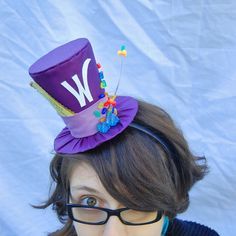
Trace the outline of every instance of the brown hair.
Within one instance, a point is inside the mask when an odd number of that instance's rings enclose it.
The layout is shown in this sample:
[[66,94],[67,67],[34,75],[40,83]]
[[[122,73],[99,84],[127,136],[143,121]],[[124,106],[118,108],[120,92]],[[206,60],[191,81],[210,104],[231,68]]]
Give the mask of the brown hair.
[[139,101],[139,109],[134,121],[135,122],[144,126],[163,139],[171,152],[171,156],[168,156],[161,145],[151,136],[135,128],[131,127],[126,128],[123,132],[114,138],[91,150],[82,153],[70,155],[66,154],[56,154],[52,160],[50,166],[50,171],[52,179],[56,186],[48,200],[40,206],[33,207],[43,209],[51,205],[56,212],[59,219],[64,225],[62,229],[50,234],[56,236],[71,236],[76,235],[72,222],[67,216],[66,203],[66,197],[69,180],[72,169],[78,162],[82,161],[87,163],[93,167],[105,188],[112,197],[126,206],[134,209],[145,210],[164,210],[167,216],[172,219],[179,213],[183,212],[188,208],[189,202],[189,197],[188,192],[196,181],[201,180],[208,171],[205,157],[199,157],[192,154],[186,141],[180,129],[178,129],[169,115],[161,108],[143,101]]

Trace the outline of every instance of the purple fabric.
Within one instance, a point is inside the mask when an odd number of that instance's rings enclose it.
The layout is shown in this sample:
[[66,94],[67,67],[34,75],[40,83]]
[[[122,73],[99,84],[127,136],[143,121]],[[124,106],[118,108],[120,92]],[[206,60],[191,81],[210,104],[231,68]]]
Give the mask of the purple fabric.
[[93,114],[97,106],[96,102],[100,100],[99,95],[104,94],[105,90],[100,87],[101,81],[91,45],[87,39],[77,39],[61,46],[53,50],[35,62],[29,69],[29,73],[34,80],[49,94],[60,103],[77,114],[69,117],[62,117],[66,126],[59,134],[54,141],[54,148],[57,153],[65,153],[70,154],[87,151],[114,137],[125,129],[133,121],[138,109],[138,103],[134,98],[122,96],[116,97],[116,106],[120,122],[115,126],[110,128],[107,133],[97,132],[95,128],[99,121]]
[[[93,52],[91,45],[87,39],[77,39],[61,46],[53,50],[35,62],[29,69],[29,74],[35,81],[37,83],[55,99],[66,107],[77,113],[81,111],[86,109],[93,104],[99,99],[99,95],[106,90],[100,88],[100,79]],[[62,82],[65,81],[78,92],[78,89],[75,83],[72,79],[72,76],[76,75],[79,79],[83,86],[82,67],[86,59],[90,58],[91,60],[88,66],[88,83],[93,100],[89,102],[85,96],[86,106],[81,107],[76,97],[61,85]]]
[[84,110],[79,113],[74,114],[76,115],[65,117],[61,116],[72,136],[76,138],[80,138],[90,136],[98,132],[97,127],[98,122],[99,124],[99,119],[105,116],[107,114],[102,115],[101,113],[101,117],[97,118],[93,113],[97,110],[97,111],[101,112],[101,109],[98,108],[98,104],[101,102],[103,103],[107,101],[106,96],[95,103],[85,110]]
[[73,154],[86,151],[92,149],[106,141],[111,139],[123,131],[133,120],[138,110],[138,102],[134,98],[125,96],[118,96],[116,99],[117,104],[116,107],[118,112],[118,116],[121,121],[115,126],[110,128],[108,132],[104,134],[99,132],[91,136],[82,138],[74,138],[71,134],[68,128],[66,127],[61,131],[54,141],[54,148],[57,153]]

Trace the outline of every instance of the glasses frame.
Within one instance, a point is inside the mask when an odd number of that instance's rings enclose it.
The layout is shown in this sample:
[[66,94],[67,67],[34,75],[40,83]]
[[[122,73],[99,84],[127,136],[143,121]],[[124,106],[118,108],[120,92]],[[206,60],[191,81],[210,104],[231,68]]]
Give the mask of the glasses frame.
[[[66,207],[67,205],[68,216],[74,221],[85,224],[92,225],[102,225],[106,224],[111,216],[117,216],[123,224],[133,226],[145,225],[154,223],[159,221],[161,218],[163,214],[163,211],[157,211],[157,214],[155,219],[151,221],[143,223],[133,223],[123,220],[121,216],[121,212],[128,210],[133,210],[130,208],[126,208],[128,207],[116,209],[115,210],[107,208],[97,207],[84,205],[78,204],[69,203],[69,198],[70,192],[68,188],[67,200]],[[78,208],[93,209],[97,209],[103,211],[107,213],[107,218],[103,221],[95,223],[87,222],[79,220],[74,218],[72,211],[73,208]]]

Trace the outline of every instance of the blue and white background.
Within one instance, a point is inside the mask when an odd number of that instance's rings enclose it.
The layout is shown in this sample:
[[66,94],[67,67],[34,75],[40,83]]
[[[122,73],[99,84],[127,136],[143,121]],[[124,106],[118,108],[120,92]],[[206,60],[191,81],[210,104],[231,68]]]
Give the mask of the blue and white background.
[[34,209],[28,204],[38,204],[47,199],[50,181],[48,167],[52,157],[53,141],[57,134],[64,128],[64,124],[53,108],[42,96],[29,86],[31,79],[28,73],[28,68],[37,59],[56,47],[79,37],[87,37],[92,44],[96,59],[102,64],[109,93],[115,90],[119,72],[119,61],[116,53],[122,44],[126,45],[128,53],[123,70],[122,80],[117,93],[134,96],[162,107],[172,116],[185,135],[193,152],[198,155],[206,155],[211,172],[190,191],[190,207],[185,213],[178,215],[178,218],[199,222],[215,229],[222,236],[235,236],[236,193],[236,80],[236,0],[148,0],[113,1],[103,0],[70,0],[66,1],[58,0],[0,0],[0,154],[0,236],[41,236],[61,226],[51,209],[41,210]]

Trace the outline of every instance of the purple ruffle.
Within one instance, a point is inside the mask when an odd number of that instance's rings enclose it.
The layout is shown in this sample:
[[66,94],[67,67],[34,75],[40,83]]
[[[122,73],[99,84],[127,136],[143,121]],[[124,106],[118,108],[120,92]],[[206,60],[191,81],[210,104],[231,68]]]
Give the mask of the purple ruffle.
[[81,138],[76,138],[72,136],[68,128],[66,127],[58,134],[54,141],[54,149],[57,153],[66,154],[73,154],[83,152],[92,149],[106,141],[111,139],[123,131],[133,120],[138,110],[138,102],[134,98],[126,96],[116,96],[116,107],[118,112],[118,116],[121,121],[115,126],[110,128],[110,130],[106,133],[102,133],[98,132],[95,134],[87,137]]

